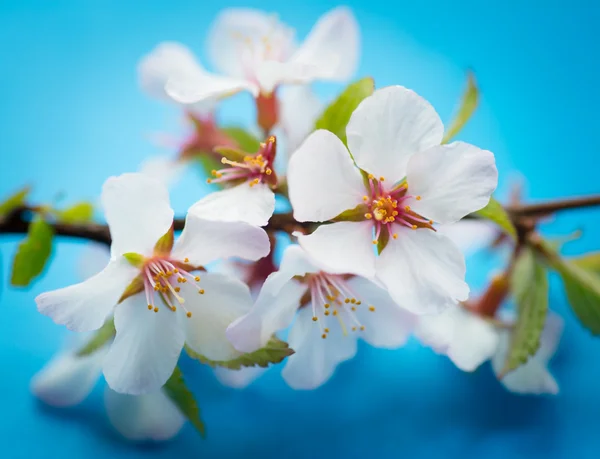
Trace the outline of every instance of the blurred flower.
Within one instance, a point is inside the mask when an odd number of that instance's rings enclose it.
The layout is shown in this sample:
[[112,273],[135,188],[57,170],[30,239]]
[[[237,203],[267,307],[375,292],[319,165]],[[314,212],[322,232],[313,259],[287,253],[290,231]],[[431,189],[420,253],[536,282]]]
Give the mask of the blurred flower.
[[286,248],[279,270],[268,277],[252,309],[229,326],[226,333],[236,349],[242,352],[251,352],[264,346],[275,332],[286,328],[294,321],[288,337],[289,344],[296,352],[288,359],[282,374],[288,384],[295,389],[312,389],[324,383],[331,376],[338,363],[353,357],[356,351],[356,342],[359,337],[376,347],[396,348],[404,344],[415,322],[414,316],[397,305],[382,288],[362,277],[332,274],[312,260],[304,250],[296,245]]
[[307,84],[317,80],[344,81],[352,76],[357,65],[359,50],[359,39],[358,26],[353,15],[347,8],[339,7],[328,12],[319,19],[301,46],[296,47],[293,29],[282,23],[275,16],[251,9],[237,8],[225,10],[216,20],[209,38],[209,52],[218,70],[228,76],[218,76],[197,71],[175,76],[169,79],[165,88],[167,94],[182,103],[196,103],[230,95],[243,90],[251,92],[256,99],[258,114],[258,124],[266,130],[273,128],[279,119],[279,105],[274,93],[281,83]]
[[184,343],[197,352],[213,360],[227,360],[239,355],[225,338],[225,328],[236,318],[244,314],[252,303],[247,285],[237,280],[217,273],[204,273],[201,278],[190,273],[215,260],[234,256],[254,260],[269,253],[269,240],[264,230],[233,218],[230,209],[222,207],[218,199],[199,201],[189,209],[183,233],[173,245],[173,211],[170,207],[168,192],[162,184],[142,174],[126,174],[107,179],[102,190],[102,201],[112,238],[111,260],[103,271],[82,283],[39,295],[36,299],[39,311],[75,331],[89,331],[99,328],[113,311],[117,334],[104,363],[104,375],[109,385],[118,392],[136,394],[151,392],[161,388],[173,371]]
[[[171,439],[178,433],[185,422],[185,418],[162,390],[152,393],[136,396],[120,394],[106,386],[104,399],[107,414],[111,423],[120,434],[131,440],[152,440],[159,441]],[[31,389],[34,395],[49,405],[59,407],[73,406],[81,402],[90,394],[101,374],[103,361],[108,351],[108,345],[85,357],[77,357],[75,348],[59,353],[31,379]]]
[[[319,226],[311,235],[299,236],[299,244],[331,272],[348,272],[371,278],[376,275],[397,302],[415,313],[438,312],[468,297],[469,289],[464,280],[465,271],[464,256],[449,239],[435,231],[432,223],[449,224],[486,205],[497,183],[497,173],[493,154],[462,142],[440,145],[444,130],[441,120],[431,105],[411,90],[398,86],[378,90],[362,102],[352,115],[347,127],[348,148],[331,132],[319,130],[310,135],[291,158],[288,177],[290,198],[296,220],[322,222],[334,219],[347,220]],[[358,167],[368,173],[367,185]],[[376,256],[373,243],[381,249],[380,257]],[[347,152],[349,148],[355,163]]]

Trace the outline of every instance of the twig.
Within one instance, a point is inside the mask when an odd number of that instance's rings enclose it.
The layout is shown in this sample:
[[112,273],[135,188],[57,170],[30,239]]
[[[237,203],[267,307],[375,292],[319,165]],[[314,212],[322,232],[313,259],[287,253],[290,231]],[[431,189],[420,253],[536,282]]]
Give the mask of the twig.
[[508,206],[507,210],[510,215],[521,217],[525,216],[532,217],[537,217],[551,214],[558,211],[596,206],[600,205],[600,195],[593,195],[584,197],[561,199],[535,204],[523,204]]

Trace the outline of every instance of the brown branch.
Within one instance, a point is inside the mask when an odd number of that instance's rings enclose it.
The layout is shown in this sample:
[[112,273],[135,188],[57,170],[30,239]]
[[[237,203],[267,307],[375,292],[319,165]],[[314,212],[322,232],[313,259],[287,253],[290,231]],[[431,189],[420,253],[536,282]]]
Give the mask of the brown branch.
[[[57,222],[51,224],[56,235],[60,236],[88,240],[108,245],[112,244],[109,230],[107,225],[95,223],[77,224],[70,224]],[[30,221],[29,215],[35,209],[23,206],[15,209],[5,217],[0,217],[0,234],[27,234]],[[303,231],[309,228],[307,224],[296,222],[291,214],[274,214],[265,229],[269,231],[282,231],[291,232],[297,230]],[[185,222],[182,218],[174,219],[174,228],[177,232],[183,229]]]
[[554,200],[536,204],[525,204],[511,205],[507,206],[508,213],[516,217],[521,217],[525,216],[530,217],[539,217],[548,215],[558,211],[596,206],[600,206],[600,195],[594,195],[592,196]]

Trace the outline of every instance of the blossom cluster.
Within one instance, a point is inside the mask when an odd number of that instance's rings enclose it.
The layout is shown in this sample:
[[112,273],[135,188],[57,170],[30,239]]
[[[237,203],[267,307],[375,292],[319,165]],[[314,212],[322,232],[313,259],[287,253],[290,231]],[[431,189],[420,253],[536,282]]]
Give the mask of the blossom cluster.
[[[182,350],[212,362],[228,362],[266,347],[273,336],[288,331],[287,342],[294,353],[285,360],[282,376],[293,389],[314,389],[327,381],[339,363],[355,356],[359,338],[376,347],[400,348],[413,333],[424,343],[449,356],[460,369],[472,371],[485,360],[502,361],[509,335],[470,309],[464,253],[449,234],[462,218],[487,206],[498,183],[494,153],[462,141],[444,143],[444,126],[433,105],[413,91],[400,85],[378,88],[360,102],[340,133],[314,127],[324,108],[309,86],[316,81],[346,82],[355,74],[359,55],[359,28],[352,12],[338,7],[320,18],[302,44],[297,46],[293,30],[274,16],[248,9],[227,9],[217,18],[209,37],[210,56],[219,74],[208,72],[184,44],[163,42],[139,62],[140,85],[149,95],[176,105],[191,123],[194,132],[177,144],[178,154],[175,158],[151,158],[139,171],[106,179],[100,198],[112,241],[107,267],[83,282],[37,296],[38,310],[72,331],[92,332],[114,319],[115,337],[90,359],[63,354],[36,378],[33,390],[52,404],[72,404],[86,396],[101,370],[111,390],[106,402],[112,412],[123,393],[142,397],[144,406],[160,407],[173,431],[157,431],[149,413],[139,430],[127,431],[131,438],[168,438],[184,423],[179,412],[167,407],[161,389],[175,371]],[[189,207],[180,235],[176,229],[168,189],[181,170],[201,159],[210,161],[208,182],[218,188]],[[253,95],[257,121],[250,131],[261,137],[257,150],[249,151],[216,121],[219,101],[244,91]],[[506,386],[515,391],[556,392],[557,388],[543,363],[531,362],[534,370],[504,378]],[[291,224],[273,228],[276,198],[290,204]],[[539,357],[547,360],[553,351],[552,343]],[[87,383],[69,384],[72,375]],[[287,233],[290,242],[282,242],[279,233]]]

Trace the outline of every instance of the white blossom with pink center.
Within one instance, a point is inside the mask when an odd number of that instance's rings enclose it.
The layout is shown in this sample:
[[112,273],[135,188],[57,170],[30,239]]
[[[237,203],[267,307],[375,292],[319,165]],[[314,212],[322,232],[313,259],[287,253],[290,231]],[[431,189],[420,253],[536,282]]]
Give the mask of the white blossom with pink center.
[[352,115],[346,129],[348,148],[331,132],[319,130],[310,135],[290,159],[288,179],[290,199],[296,221],[325,222],[343,220],[321,225],[311,234],[299,237],[300,245],[331,272],[348,272],[379,280],[398,303],[417,314],[440,312],[451,305],[468,298],[469,289],[464,280],[465,272],[464,256],[450,240],[436,231],[436,226],[455,222],[486,205],[497,184],[497,173],[493,153],[462,142],[440,145],[444,129],[440,118],[429,103],[412,91],[398,85],[378,90],[362,102]]
[[329,272],[312,258],[298,245],[292,245],[285,250],[279,270],[268,277],[252,309],[227,328],[227,336],[237,350],[244,352],[251,352],[264,346],[275,332],[291,327],[287,340],[296,353],[287,359],[282,375],[291,387],[299,389],[311,389],[319,386],[328,380],[339,363],[355,356],[357,339],[361,338],[376,347],[397,348],[404,344],[415,323],[415,316],[397,305],[385,290],[374,283],[359,276]]
[[214,360],[227,360],[240,355],[225,338],[225,329],[233,320],[247,312],[253,302],[248,287],[240,281],[222,274],[192,272],[215,260],[233,257],[256,261],[270,251],[268,236],[262,229],[237,218],[226,208],[215,209],[215,201],[201,200],[188,209],[184,230],[174,243],[172,233],[173,215],[167,189],[162,183],[142,174],[126,174],[107,179],[102,190],[102,203],[112,238],[110,262],[100,273],[81,283],[39,295],[36,299],[39,311],[72,330],[83,332],[100,328],[107,317],[114,313],[116,337],[104,361],[104,375],[111,388],[120,393],[138,394],[156,391],[167,381],[176,365],[184,343],[196,352]]

